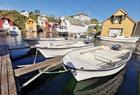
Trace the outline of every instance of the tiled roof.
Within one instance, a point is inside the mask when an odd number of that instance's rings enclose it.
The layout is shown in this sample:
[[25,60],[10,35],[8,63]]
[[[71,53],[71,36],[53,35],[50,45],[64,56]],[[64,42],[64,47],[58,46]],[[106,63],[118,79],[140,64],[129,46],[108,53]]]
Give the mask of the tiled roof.
[[81,15],[88,16],[86,13],[80,12],[82,13],[78,13],[74,15],[71,16],[77,16]]

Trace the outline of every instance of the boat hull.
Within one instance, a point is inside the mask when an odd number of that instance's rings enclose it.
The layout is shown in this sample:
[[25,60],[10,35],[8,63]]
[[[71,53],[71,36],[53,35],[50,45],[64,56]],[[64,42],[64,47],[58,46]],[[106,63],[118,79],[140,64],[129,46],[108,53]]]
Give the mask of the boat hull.
[[[95,47],[94,49],[90,48],[72,52],[65,55],[62,61],[65,67],[72,72],[73,75],[77,81],[81,81],[93,78],[102,77],[113,75],[117,73],[123,69],[126,65],[127,63],[130,59],[133,51],[127,50],[129,51],[119,51],[119,54],[118,51],[112,51],[112,53],[110,49],[110,51],[110,55],[103,56],[98,58],[97,56],[101,54],[101,55],[105,54],[104,55],[108,52],[107,49],[105,49],[106,47],[103,49],[99,49],[102,47]],[[111,65],[109,60],[107,59],[105,59],[109,57],[113,57],[112,61],[111,63],[113,64],[113,60],[118,60],[118,59],[115,58],[120,58],[119,61],[114,61],[115,62],[114,65]],[[104,52],[99,52],[95,53],[95,51],[107,51],[107,52],[103,53]],[[119,57],[114,58],[116,57],[114,56],[118,56]],[[114,54],[115,52],[116,54],[116,55]],[[123,56],[120,56],[121,55]],[[97,59],[94,59],[95,58]]]
[[9,34],[12,35],[21,35],[21,31],[9,31]]
[[105,37],[101,37],[100,35],[99,39],[101,40],[110,41],[118,42],[127,43],[135,43],[140,40],[139,39],[138,37],[124,38],[119,38]]
[[101,77],[110,76],[115,74],[122,70],[126,65],[126,63],[125,63],[119,67],[115,69],[103,71],[82,71],[78,70],[70,69],[73,75],[77,81],[82,81],[87,79]]

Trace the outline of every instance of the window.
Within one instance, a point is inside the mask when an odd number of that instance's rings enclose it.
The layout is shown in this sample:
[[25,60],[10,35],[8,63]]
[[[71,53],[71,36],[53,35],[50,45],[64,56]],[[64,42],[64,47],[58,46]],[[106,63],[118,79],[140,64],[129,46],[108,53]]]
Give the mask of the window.
[[120,24],[122,20],[122,16],[115,16],[113,20],[113,23],[116,24]]

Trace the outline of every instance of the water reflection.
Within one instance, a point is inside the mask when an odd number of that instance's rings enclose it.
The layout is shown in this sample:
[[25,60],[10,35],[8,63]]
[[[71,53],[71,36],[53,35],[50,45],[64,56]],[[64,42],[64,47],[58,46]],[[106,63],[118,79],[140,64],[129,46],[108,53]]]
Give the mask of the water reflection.
[[20,48],[29,47],[29,45],[25,42],[22,40],[22,36],[20,35],[0,35],[0,44],[6,44],[10,46],[10,49]]

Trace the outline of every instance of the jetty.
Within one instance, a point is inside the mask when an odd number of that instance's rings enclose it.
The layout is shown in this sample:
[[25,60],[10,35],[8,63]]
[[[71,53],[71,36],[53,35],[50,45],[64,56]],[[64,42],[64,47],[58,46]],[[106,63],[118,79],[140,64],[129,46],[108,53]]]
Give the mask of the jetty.
[[9,49],[8,45],[0,45],[0,95],[17,95],[17,91],[15,79],[14,72],[11,60],[10,58]]
[[138,73],[138,95],[140,95],[140,70]]

